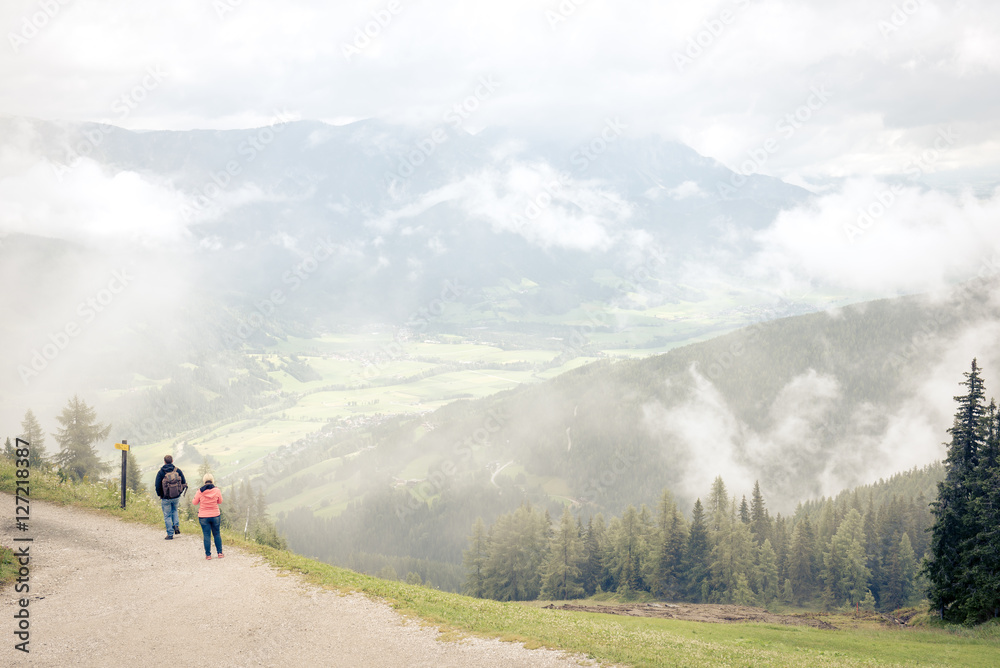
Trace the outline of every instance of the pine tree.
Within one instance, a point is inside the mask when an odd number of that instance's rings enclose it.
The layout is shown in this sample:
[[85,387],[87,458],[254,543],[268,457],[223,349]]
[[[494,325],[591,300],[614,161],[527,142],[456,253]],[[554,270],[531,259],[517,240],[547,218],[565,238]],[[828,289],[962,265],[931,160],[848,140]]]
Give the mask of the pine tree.
[[86,477],[95,478],[109,471],[111,466],[99,458],[94,444],[106,439],[111,429],[110,425],[100,425],[96,423],[96,411],[74,396],[56,419],[62,425],[55,437],[60,446],[60,451],[55,458],[57,464],[73,479],[80,480]]
[[146,486],[142,481],[141,470],[134,455],[131,451],[127,451],[126,464],[126,487],[139,494],[146,494]]
[[750,519],[751,529],[758,545],[762,544],[764,540],[771,539],[771,519],[768,513],[763,496],[760,489],[759,481],[755,481],[750,506]]
[[469,549],[463,553],[463,563],[466,573],[466,578],[463,593],[469,596],[483,598],[486,594],[485,571],[489,547],[487,533],[482,517],[477,517],[473,527],[472,534],[469,538]]
[[705,519],[705,514],[701,501],[697,498],[692,513],[692,520],[685,547],[682,565],[682,575],[688,600],[703,602],[707,599],[707,585],[708,571],[707,566],[712,551]]
[[16,459],[16,448],[14,444],[9,437],[7,437],[4,445],[3,456],[8,459],[12,461]]
[[931,504],[935,518],[929,548],[929,556],[923,568],[929,583],[928,595],[932,605],[940,611],[941,616],[962,621],[964,614],[948,610],[966,594],[967,562],[961,548],[980,533],[974,512],[970,508],[979,453],[984,445],[985,392],[977,361],[973,359],[970,372],[964,373],[965,381],[960,384],[967,388],[966,394],[954,397],[958,407],[950,433],[952,437],[945,463],[946,475],[944,480],[938,484],[938,499]]
[[31,469],[40,470],[47,468],[49,463],[44,444],[45,442],[44,433],[32,410],[28,409],[21,423],[22,431],[21,438],[30,443],[29,456],[29,462]]
[[584,556],[582,542],[568,506],[566,506],[548,550],[549,556],[545,566],[544,584],[541,593],[542,598],[559,600],[579,598],[585,594],[581,581],[581,565]]
[[744,494],[741,503],[739,507],[739,515],[740,521],[744,524],[749,525],[751,520],[750,511]]

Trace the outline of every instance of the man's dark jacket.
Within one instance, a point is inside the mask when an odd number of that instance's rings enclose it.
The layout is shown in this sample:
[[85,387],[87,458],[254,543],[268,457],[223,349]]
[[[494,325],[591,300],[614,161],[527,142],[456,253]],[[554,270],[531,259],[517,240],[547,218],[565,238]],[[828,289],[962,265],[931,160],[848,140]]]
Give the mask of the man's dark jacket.
[[[155,491],[158,497],[163,498],[162,482],[165,475],[176,468],[173,464],[164,464],[158,472],[155,479]],[[183,485],[187,485],[183,472],[178,468],[176,469],[180,476]]]

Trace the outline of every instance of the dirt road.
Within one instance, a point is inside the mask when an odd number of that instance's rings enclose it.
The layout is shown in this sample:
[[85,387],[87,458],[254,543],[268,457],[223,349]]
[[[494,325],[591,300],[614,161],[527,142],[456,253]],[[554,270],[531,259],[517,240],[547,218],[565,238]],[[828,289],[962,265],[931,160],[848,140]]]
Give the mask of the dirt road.
[[554,651],[528,650],[518,644],[472,638],[457,642],[440,642],[438,630],[404,619],[386,604],[360,595],[342,595],[305,584],[294,576],[282,576],[257,557],[226,549],[226,559],[205,561],[201,534],[184,533],[171,542],[163,540],[165,532],[92,513],[32,500],[29,534],[14,531],[12,496],[0,493],[0,542],[11,547],[14,534],[32,536],[30,571],[30,655],[14,650],[18,594],[9,586],[2,593],[0,666],[82,667],[87,666],[386,666],[534,666],[558,668],[580,665],[580,660]]

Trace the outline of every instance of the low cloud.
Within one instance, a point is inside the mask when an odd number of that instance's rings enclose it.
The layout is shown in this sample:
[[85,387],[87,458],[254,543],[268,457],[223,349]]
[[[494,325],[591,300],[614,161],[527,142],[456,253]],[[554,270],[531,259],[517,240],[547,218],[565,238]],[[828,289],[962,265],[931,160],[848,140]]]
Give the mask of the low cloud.
[[977,198],[970,193],[954,194],[928,190],[913,184],[893,184],[871,179],[851,179],[835,192],[819,196],[797,208],[781,212],[771,226],[755,236],[760,249],[749,262],[746,272],[789,291],[825,286],[871,294],[911,293],[935,290],[976,275],[984,261],[989,260],[1000,245],[1000,228],[994,223],[1000,216],[1000,191],[987,198]]

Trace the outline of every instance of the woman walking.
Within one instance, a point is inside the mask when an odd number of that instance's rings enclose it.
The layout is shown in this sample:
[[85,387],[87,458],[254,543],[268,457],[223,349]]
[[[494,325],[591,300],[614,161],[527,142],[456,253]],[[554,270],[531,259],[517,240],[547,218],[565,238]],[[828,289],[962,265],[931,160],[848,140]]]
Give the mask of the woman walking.
[[198,515],[203,534],[206,559],[211,559],[211,538],[214,537],[218,558],[223,558],[221,535],[220,533],[221,513],[219,506],[223,499],[220,490],[214,486],[214,476],[210,473],[206,473],[203,480],[204,484],[195,495],[192,503],[199,506]]

